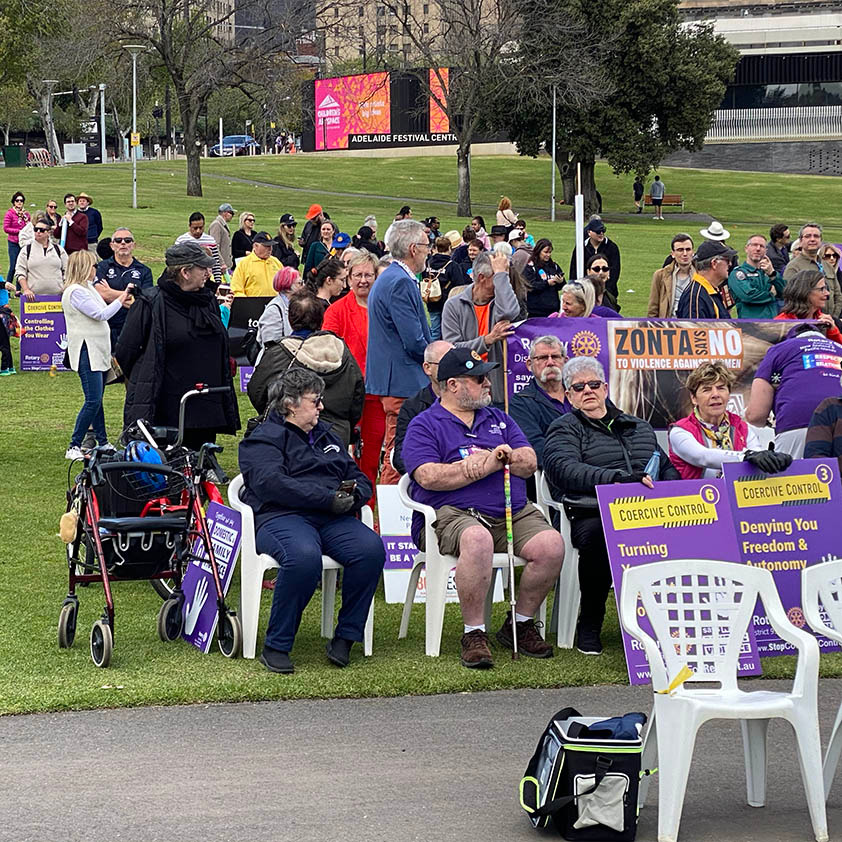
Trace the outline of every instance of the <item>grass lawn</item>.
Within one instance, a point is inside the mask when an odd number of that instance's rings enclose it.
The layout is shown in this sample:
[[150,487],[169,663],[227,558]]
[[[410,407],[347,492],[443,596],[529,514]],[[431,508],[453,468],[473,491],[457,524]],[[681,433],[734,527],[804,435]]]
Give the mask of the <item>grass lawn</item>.
[[[227,661],[216,651],[206,657],[184,643],[164,644],[158,640],[155,623],[160,600],[145,582],[116,585],[115,652],[110,670],[96,670],[88,655],[88,633],[104,606],[101,588],[81,589],[77,642],[71,651],[57,649],[56,620],[67,587],[64,548],[57,535],[69,472],[63,456],[82,396],[75,374],[28,373],[0,380],[0,458],[6,491],[0,518],[0,609],[5,617],[0,643],[0,713],[127,705],[338,696],[370,696],[626,682],[616,619],[612,610],[605,633],[606,654],[598,659],[560,650],[550,662],[510,661],[500,649],[494,671],[472,672],[458,666],[459,611],[455,605],[447,610],[441,658],[431,660],[423,655],[423,606],[415,606],[408,640],[397,641],[401,605],[385,605],[381,591],[376,603],[374,656],[364,662],[359,652],[348,670],[338,670],[327,664],[318,632],[318,599],[308,608],[292,654],[298,671],[291,677],[272,676],[256,661]],[[147,163],[139,165],[139,210],[130,209],[131,171],[127,165],[72,167],[59,170],[0,170],[0,196],[21,188],[36,208],[70,190],[90,192],[108,228],[129,224],[139,240],[138,256],[160,270],[164,248],[185,229],[188,213],[200,208],[210,221],[222,200],[255,212],[260,227],[275,232],[278,215],[291,210],[301,221],[310,202],[320,201],[345,230],[355,232],[369,211],[378,215],[382,232],[404,199],[412,204],[415,216],[438,215],[443,229],[463,227],[450,207],[431,200],[450,201],[455,194],[455,165],[447,158],[385,160],[299,157],[204,161],[205,193],[203,200],[184,197],[184,163]],[[669,191],[685,194],[689,210],[713,214],[734,232],[731,240],[740,246],[748,235],[782,219],[794,227],[815,215],[829,226],[831,239],[842,240],[842,211],[831,197],[838,194],[838,181],[827,178],[662,170]],[[689,227],[694,234],[701,223],[654,222],[649,216],[609,223],[609,234],[621,247],[624,268],[621,292],[625,313],[638,316],[644,311],[652,272],[660,266],[673,233]],[[548,206],[549,161],[479,156],[472,161],[475,209],[490,223],[500,194],[510,194],[516,209]],[[574,232],[570,221],[549,223],[548,213],[525,212],[532,234],[553,238],[560,263],[566,268]],[[627,212],[630,206],[631,178],[616,178],[600,166],[598,180],[607,214]],[[113,439],[119,432],[123,393],[118,385],[106,391],[106,417]],[[222,436],[224,467],[236,474],[236,438]],[[765,673],[776,677],[791,674],[791,658],[766,659]],[[842,655],[824,655],[821,666],[825,675],[842,675]],[[240,397],[243,421],[253,414],[246,398]],[[493,631],[502,621],[505,607],[496,607]],[[277,187],[234,182],[230,178],[258,180]],[[319,190],[364,194],[360,197],[326,195]],[[236,606],[238,581],[236,576],[230,602]],[[264,595],[264,623],[271,595]],[[0,267],[6,269],[6,255],[0,251]]]

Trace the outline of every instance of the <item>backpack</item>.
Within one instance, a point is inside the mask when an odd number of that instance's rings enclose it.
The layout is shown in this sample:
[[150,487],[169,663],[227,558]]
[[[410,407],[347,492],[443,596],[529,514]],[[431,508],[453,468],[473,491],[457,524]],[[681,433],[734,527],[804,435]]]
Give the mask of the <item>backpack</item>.
[[[31,243],[26,246],[26,252],[27,260],[29,260],[31,255],[32,243]],[[61,259],[61,252],[60,248],[57,244],[53,243],[53,248],[55,251],[57,256]]]
[[422,299],[425,304],[438,302],[442,297],[442,291],[440,279],[452,262],[452,260],[448,260],[448,262],[438,270],[425,269],[420,284],[420,288]]
[[639,732],[647,717],[641,712],[605,720],[581,716],[574,708],[565,708],[556,713],[545,729],[520,783],[520,801],[534,828],[544,828],[552,820],[560,834],[567,840],[599,840],[603,842],[632,842],[636,836],[639,780],[641,775],[642,739]]

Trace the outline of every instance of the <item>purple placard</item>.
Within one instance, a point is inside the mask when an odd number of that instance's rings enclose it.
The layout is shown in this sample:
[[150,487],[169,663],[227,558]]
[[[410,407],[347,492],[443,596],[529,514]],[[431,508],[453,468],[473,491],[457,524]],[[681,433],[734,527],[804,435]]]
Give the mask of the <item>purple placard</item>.
[[[182,637],[205,653],[209,652],[218,619],[215,585],[210,565],[201,540],[197,538],[193,548],[193,554],[198,557],[189,564],[183,579],[185,625]],[[207,508],[206,519],[213,546],[223,593],[227,593],[231,582],[239,550],[242,532],[240,512],[212,501]]]
[[239,387],[241,392],[244,393],[247,391],[248,384],[253,374],[254,370],[254,366],[239,366]]
[[58,369],[63,369],[63,360],[67,342],[65,320],[59,296],[37,296],[36,301],[30,302],[23,296],[20,300],[20,322],[24,332],[20,340],[20,370],[25,371],[49,370],[54,364]]
[[418,551],[411,537],[407,535],[381,535],[386,554],[385,570],[411,570]]
[[[746,462],[726,463],[723,472],[737,538],[739,559],[748,565],[764,567],[772,572],[784,608],[793,625],[808,631],[801,604],[801,576],[803,568],[839,556],[842,545],[842,520],[839,508],[842,497],[837,460],[804,459],[795,461],[785,472],[770,476],[763,475]],[[761,655],[793,654],[796,649],[776,635],[759,606],[754,618],[755,634]],[[838,651],[839,645],[816,634],[821,651]]]
[[[621,484],[597,486],[596,490],[605,536],[618,610],[620,603],[623,570],[627,567],[671,559],[707,558],[726,561],[737,561],[739,556],[724,484],[721,479],[658,482],[652,490],[641,484]],[[630,684],[646,684],[651,680],[649,666],[642,646],[621,628]],[[751,625],[740,655],[739,669],[740,675],[754,675],[762,673]],[[640,624],[652,635],[644,616]]]

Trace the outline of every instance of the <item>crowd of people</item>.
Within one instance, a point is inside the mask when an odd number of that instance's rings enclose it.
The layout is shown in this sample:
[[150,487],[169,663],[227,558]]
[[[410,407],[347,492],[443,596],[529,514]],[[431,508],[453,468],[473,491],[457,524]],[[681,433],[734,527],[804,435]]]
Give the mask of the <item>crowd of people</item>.
[[[318,579],[322,551],[344,564],[343,610],[326,655],[339,667],[349,663],[385,560],[382,544],[354,516],[375,501],[374,488],[409,474],[411,497],[436,509],[435,534],[441,552],[459,557],[456,579],[463,620],[460,661],[467,668],[489,668],[494,660],[482,612],[494,553],[507,549],[502,466],[510,465],[514,550],[526,563],[516,604],[495,636],[499,644],[540,659],[553,656],[532,618],[557,579],[565,550],[560,534],[534,505],[536,471],[541,470],[570,521],[582,594],[575,646],[587,656],[602,653],[601,633],[611,577],[594,487],[604,483],[642,483],[716,476],[725,462],[746,460],[768,474],[783,470],[801,455],[842,457],[842,400],[839,384],[842,350],[839,248],[824,241],[820,224],[806,223],[793,244],[786,224],[748,238],[741,263],[721,223],[671,237],[670,254],[651,279],[649,318],[798,320],[784,340],[772,346],[758,367],[743,419],[729,403],[735,374],[721,363],[703,363],[685,379],[692,412],[671,426],[666,453],[648,421],[624,412],[609,399],[607,375],[595,357],[572,357],[551,328],[532,342],[528,354],[529,383],[508,401],[504,382],[505,341],[524,318],[620,318],[621,255],[600,216],[589,219],[571,257],[568,281],[547,238],[532,239],[508,198],[502,196],[493,226],[477,215],[463,230],[442,232],[436,216],[417,221],[404,205],[379,240],[377,218],[366,217],[353,236],[340,230],[320,204],[309,206],[301,232],[294,214],[282,214],[276,234],[258,230],[253,212],[240,213],[233,233],[234,206],[224,202],[206,232],[204,215],[197,210],[165,256],[166,268],[158,280],[135,256],[132,230],[120,228],[101,241],[102,221],[89,196],[66,194],[61,218],[53,201],[31,219],[18,192],[4,221],[12,270],[0,294],[60,295],[67,326],[67,366],[79,374],[84,397],[65,456],[82,459],[88,446],[109,447],[102,403],[106,383],[125,383],[124,425],[140,419],[175,427],[180,396],[197,382],[229,387],[226,394],[201,397],[188,407],[185,444],[194,447],[241,428],[227,328],[238,299],[263,298],[256,334],[257,355],[247,393],[257,415],[240,444],[239,461],[245,483],[244,500],[255,509],[258,550],[272,554],[280,566],[261,662],[270,670],[289,674],[295,632]],[[775,447],[764,450],[756,432],[774,417]],[[426,535],[416,514],[412,540],[423,550]],[[14,368],[0,333],[3,374]],[[581,248],[585,272],[576,278],[577,250]]]

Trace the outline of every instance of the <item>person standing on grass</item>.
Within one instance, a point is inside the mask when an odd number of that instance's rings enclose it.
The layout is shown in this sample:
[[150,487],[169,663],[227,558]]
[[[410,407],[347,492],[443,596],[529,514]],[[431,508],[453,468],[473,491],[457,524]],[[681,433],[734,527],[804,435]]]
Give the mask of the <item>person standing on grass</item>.
[[92,206],[92,198],[84,192],[80,192],[77,197],[79,211],[87,216],[88,222],[88,229],[87,234],[88,250],[95,253],[98,242],[103,230],[103,221],[99,210]]
[[782,276],[786,268],[790,258],[789,247],[791,243],[791,236],[789,226],[783,223],[774,224],[770,229],[770,238],[767,247],[767,255],[777,273]]
[[647,311],[647,315],[652,318],[674,318],[677,314],[678,305],[684,291],[689,285],[694,274],[693,262],[694,256],[694,245],[691,235],[682,232],[675,235],[671,242],[671,257],[665,265],[653,274]]
[[77,198],[75,194],[67,193],[64,198],[64,202],[66,210],[59,224],[53,231],[54,237],[61,241],[62,237],[62,229],[66,227],[64,248],[69,256],[77,251],[88,250],[87,232],[88,228],[88,218],[77,206]]
[[642,177],[638,176],[634,179],[633,190],[634,204],[636,208],[636,213],[641,215],[643,208],[643,199],[645,190]]
[[775,270],[767,254],[766,238],[762,235],[757,234],[750,237],[745,246],[746,260],[731,272],[728,279],[728,287],[736,303],[738,317],[742,319],[774,319],[778,314],[784,288],[783,279]]
[[219,206],[217,216],[209,227],[209,234],[215,241],[219,248],[221,264],[223,272],[233,272],[233,260],[231,244],[231,237],[229,224],[236,212],[230,203],[224,203]]
[[212,270],[213,281],[217,287],[222,281],[222,265],[218,245],[214,239],[205,232],[205,216],[198,211],[191,214],[189,218],[189,227],[187,232],[179,236],[175,241],[175,245],[186,243],[195,243],[204,249],[213,259]]
[[131,292],[125,288],[110,304],[106,303],[93,284],[96,276],[94,256],[85,249],[74,252],[68,262],[66,283],[61,302],[67,329],[67,351],[71,369],[78,372],[85,399],[77,417],[65,458],[72,460],[83,458],[82,441],[91,425],[99,446],[109,446],[102,404],[105,384],[105,375],[112,365],[110,332],[108,321],[118,310],[131,305]]
[[823,273],[827,282],[828,299],[826,304],[823,308],[824,312],[836,317],[842,316],[842,290],[836,275],[836,266],[821,259],[820,253],[822,241],[822,228],[820,224],[813,222],[809,222],[802,226],[799,234],[800,254],[796,255],[788,264],[782,276],[786,284],[802,271],[817,269]]
[[393,261],[379,276],[369,295],[368,302],[369,331],[367,359],[375,362],[366,366],[365,393],[379,396],[385,413],[384,460],[381,475],[381,484],[396,484],[400,476],[390,463],[399,411],[404,401],[426,385],[427,379],[423,369],[424,353],[432,338],[416,276],[424,269],[429,251],[429,243],[422,225],[410,218],[393,223],[389,246]]
[[34,242],[26,246],[18,256],[15,272],[15,278],[22,295],[29,301],[35,301],[36,296],[60,295],[64,287],[64,281],[68,260],[68,256],[64,249],[50,240],[50,229],[46,221],[38,221],[33,226]]
[[15,286],[11,283],[5,281],[0,275],[0,376],[16,375],[10,342],[9,334],[4,317],[12,313],[8,306],[10,294],[15,292]]
[[14,275],[17,259],[20,250],[19,237],[21,231],[30,221],[30,215],[25,209],[25,195],[19,191],[12,196],[10,209],[6,213],[4,219],[4,230],[7,235],[9,260],[9,278]]
[[252,251],[252,246],[255,235],[255,217],[253,213],[246,211],[240,214],[238,230],[234,232],[231,242],[232,260],[232,265],[231,270],[233,273],[233,265]]
[[735,251],[719,241],[705,241],[696,252],[695,272],[690,283],[683,293],[679,301],[676,314],[678,318],[691,319],[716,319],[729,317],[728,309],[722,297],[721,290],[727,281],[731,262],[736,255]]
[[665,193],[665,185],[661,180],[659,175],[655,175],[654,180],[650,188],[650,194],[655,211],[654,219],[663,220],[662,204]]

